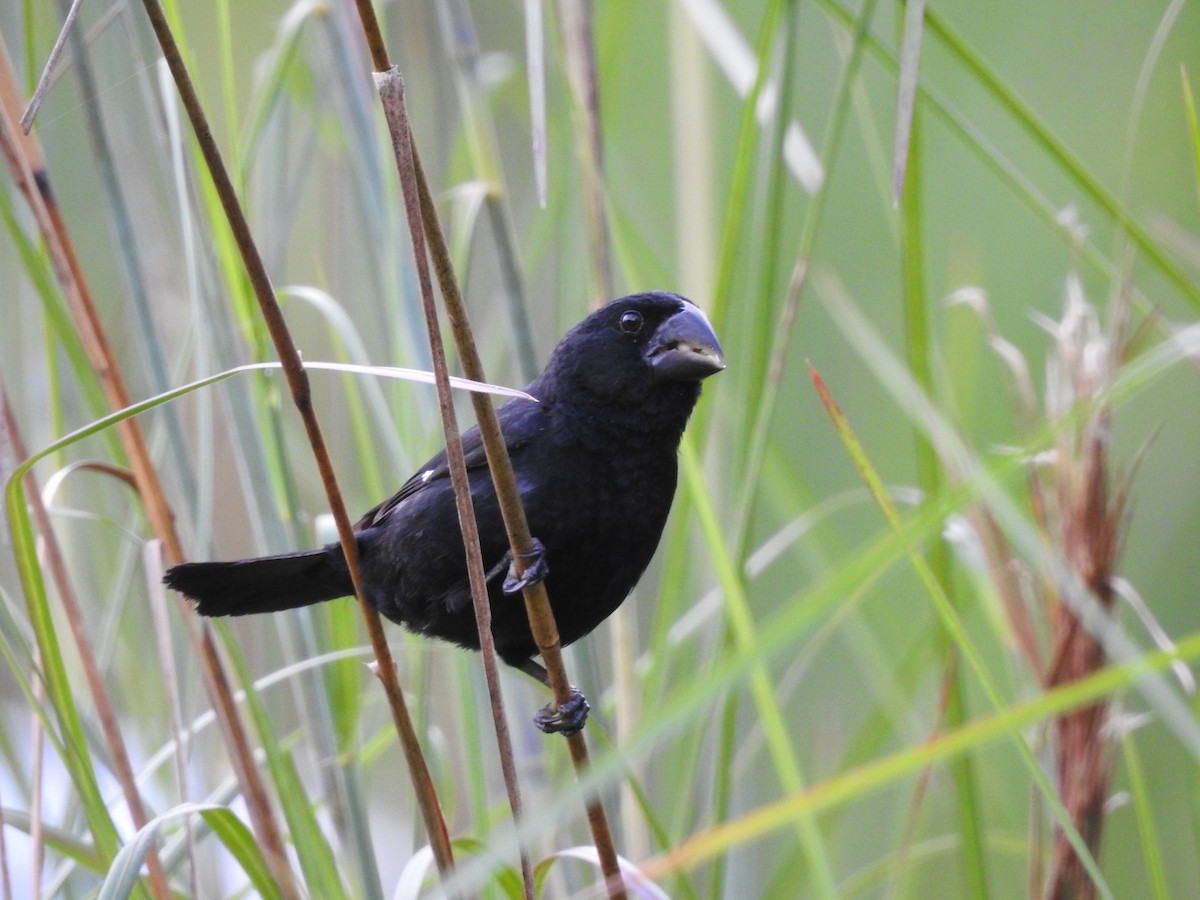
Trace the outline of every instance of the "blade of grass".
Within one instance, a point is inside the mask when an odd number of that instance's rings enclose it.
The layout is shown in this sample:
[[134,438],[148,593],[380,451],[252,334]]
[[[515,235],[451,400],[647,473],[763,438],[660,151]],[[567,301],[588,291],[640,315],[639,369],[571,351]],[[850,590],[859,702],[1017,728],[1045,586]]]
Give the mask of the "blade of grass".
[[[141,351],[146,361],[151,389],[157,392],[165,389],[170,382],[166,361],[152,316],[150,300],[142,274],[142,265],[139,259],[139,244],[125,193],[122,188],[93,72],[91,59],[79,28],[71,29],[73,69],[79,88],[85,131],[91,143],[104,198],[99,207],[110,214],[115,247],[133,311]],[[166,411],[165,423],[174,473],[186,493],[195,494],[194,476],[186,450],[181,425],[175,409]],[[58,7],[65,18],[71,5],[71,0],[59,0]]]
[[[42,309],[47,321],[47,339],[52,348],[61,349],[70,365],[88,412],[94,416],[101,416],[105,408],[103,391],[96,378],[78,334],[72,326],[69,312],[63,305],[61,296],[55,286],[45,256],[38,251],[20,228],[11,205],[7,191],[0,195],[0,213],[13,244],[21,258],[24,272],[30,279],[42,303]],[[109,451],[119,460],[121,452],[119,442],[114,436],[108,436]],[[63,404],[56,404],[55,409],[61,409]],[[54,354],[48,352],[47,356],[52,359]]]
[[[792,272],[783,304],[775,321],[763,316],[763,324],[774,325],[759,334],[748,359],[758,368],[752,373],[752,383],[763,386],[748,402],[744,430],[751,435],[745,457],[742,495],[738,499],[734,546],[739,557],[744,556],[746,539],[754,512],[761,472],[788,353],[802,296],[807,286],[810,261],[824,217],[829,184],[837,165],[867,36],[878,0],[867,0],[856,21],[852,44],[840,78],[829,123],[819,158],[826,177],[812,194],[803,222]],[[763,285],[765,296],[774,296],[774,284]]]
[[[237,649],[236,644],[228,634],[225,642],[229,650],[228,657],[242,687],[243,694],[266,755],[266,765],[276,789],[289,831],[289,836],[303,872],[310,896],[340,900],[347,895],[331,849],[318,824],[304,786],[299,777],[291,752],[281,746],[259,692],[253,689],[254,682],[243,655]],[[217,620],[216,627],[227,632],[228,626],[224,620]]]
[[[44,844],[65,858],[70,859],[90,872],[102,875],[109,869],[110,860],[104,858],[91,841],[67,830],[49,825],[42,825]],[[6,806],[3,810],[3,818],[7,826],[18,832],[32,834],[34,824],[29,812]]]
[[238,862],[240,868],[248,877],[252,886],[258,895],[264,898],[276,898],[281,896],[278,887],[251,831],[229,809],[222,807],[200,809],[200,815]]
[[[729,197],[722,220],[725,224],[718,244],[720,253],[709,314],[715,330],[719,333],[725,330],[727,316],[732,314],[734,299],[732,289],[743,236],[752,231],[744,226],[752,211],[749,200],[752,170],[757,148],[757,109],[763,89],[767,82],[767,61],[784,5],[784,0],[771,0],[764,9],[754,52],[756,66],[753,83],[743,101],[731,176]],[[698,434],[703,431],[703,418],[692,426]]]
[[589,261],[592,278],[591,307],[615,297],[609,217],[605,201],[606,177],[598,94],[598,81],[593,33],[593,6],[582,0],[560,0],[558,7],[565,70],[572,100],[572,121],[575,132],[574,142],[583,189]]
[[[688,489],[720,583],[734,646],[741,652],[748,652],[760,644],[749,606],[743,579],[738,567],[730,555],[713,501],[706,487],[693,442],[686,435],[680,447],[681,474]],[[804,790],[805,781],[766,666],[756,666],[750,675],[750,689],[782,789],[790,794]],[[795,823],[798,837],[811,871],[815,889],[823,896],[834,897],[837,893],[829,854],[815,818],[799,817]]]
[[[773,368],[772,345],[782,340],[775,315],[779,276],[784,250],[784,213],[787,196],[787,174],[783,159],[783,146],[792,110],[800,3],[788,2],[780,27],[778,55],[782,60],[777,80],[781,86],[776,106],[776,114],[770,130],[768,162],[761,176],[763,200],[761,235],[761,253],[751,267],[755,273],[754,294],[746,305],[745,314],[750,323],[748,344],[739,355],[747,368],[751,385],[763,385],[782,374]],[[751,394],[743,415],[742,433],[753,433],[765,398],[770,396],[770,389],[761,389]],[[820,203],[814,198],[806,216],[806,225],[819,218]],[[736,557],[741,558],[744,549],[739,535],[746,530],[743,523],[737,531],[734,543]],[[853,79],[853,59],[843,78],[843,86]],[[864,4],[864,19],[874,10],[874,2]],[[745,478],[747,487],[758,482],[752,473]],[[738,466],[741,470],[753,473],[755,468],[752,464]],[[835,126],[829,130],[834,134],[834,146],[841,130]],[[752,452],[757,445],[752,439],[746,452]],[[785,303],[784,318],[788,314]]]
[[[900,206],[901,264],[907,360],[917,385],[929,396],[935,396],[934,356],[935,338],[930,317],[924,270],[924,226],[921,199],[922,183],[920,118],[911,109],[905,133],[909,176],[897,184]],[[965,887],[967,894],[980,899],[988,896],[984,825],[973,761],[967,754],[951,762],[958,809],[958,821],[963,840]],[[946,667],[945,718],[951,729],[967,720],[965,672],[958,664],[952,636],[943,632]],[[943,470],[932,443],[920,428],[914,428],[919,487],[925,496],[936,496],[943,488]],[[961,609],[962,601],[955,591],[949,549],[943,537],[937,536],[926,551],[930,574],[942,587],[952,608]],[[920,29],[920,21],[906,20],[906,42],[908,28]],[[909,12],[913,6],[924,5],[920,0],[909,0]],[[902,87],[905,73],[902,59]],[[914,806],[919,806],[920,800],[914,797]]]
[[[461,0],[441,0],[437,6],[449,58],[454,61],[455,84],[473,177],[486,185],[484,202],[496,247],[511,330],[515,344],[514,353],[521,380],[527,384],[535,378],[539,370],[528,306],[516,253],[517,241],[504,175],[496,128],[484,101],[484,86],[480,81],[480,48],[469,5]],[[529,81],[534,164],[540,203],[544,206],[546,186],[544,73],[540,71],[543,51],[540,3],[525,3],[527,57],[532,67],[528,70]]]
[[6,485],[5,500],[14,557],[25,597],[29,621],[38,649],[40,665],[37,671],[50,705],[54,712],[59,731],[55,743],[79,799],[98,853],[108,862],[115,858],[119,845],[117,831],[101,794],[92,757],[58,639],[24,493],[24,477],[36,456],[20,463]]
[[129,896],[136,888],[142,864],[146,861],[163,826],[174,819],[199,814],[205,819],[243,866],[259,896],[266,898],[279,898],[280,894],[262,856],[248,831],[229,810],[211,804],[199,803],[185,803],[163,813],[141,827],[132,839],[122,849],[114,861],[101,885],[98,896],[99,900],[120,900]]
[[1188,123],[1193,155],[1194,172],[1198,201],[1200,201],[1200,120],[1197,116],[1196,107],[1190,81],[1186,67],[1181,65],[1180,71],[1182,90],[1186,116]]
[[904,5],[904,18],[903,33],[899,63],[893,149],[893,165],[892,196],[894,204],[899,205],[904,187],[909,158],[910,141],[912,134],[917,85],[920,72],[921,48],[924,26],[925,0],[905,0]]
[[1120,741],[1125,771],[1129,780],[1129,789],[1136,818],[1138,835],[1141,847],[1141,857],[1145,866],[1149,884],[1148,895],[1156,900],[1167,900],[1171,896],[1164,868],[1163,845],[1160,841],[1155,824],[1155,812],[1150,801],[1150,795],[1140,756],[1134,741],[1134,733],[1131,729],[1123,735]]
[[[370,83],[362,77],[362,43],[357,22],[348,7],[332,17],[326,33],[333,56],[336,86],[341,91],[345,112],[347,139],[359,177],[352,179],[357,217],[375,246],[394,249],[404,239],[396,179],[392,177],[375,124],[376,95]],[[368,321],[390,323],[377,337],[384,350],[384,359],[407,362],[422,368],[431,368],[428,346],[422,338],[423,326],[416,304],[402,301],[415,283],[414,264],[409,254],[389,252],[372,253],[366,270],[373,283],[369,292]],[[418,410],[426,427],[433,427],[433,405],[427,404]]]
[[712,261],[717,258],[715,245],[716,199],[718,184],[713,122],[716,114],[712,102],[712,75],[706,64],[705,50],[680,3],[671,3],[668,8],[667,32],[670,52],[672,157],[675,242],[675,267],[669,283],[678,284],[681,293],[706,305],[712,293],[714,275]]
[[524,0],[525,26],[526,67],[530,107],[531,145],[538,205],[545,209],[547,200],[546,106],[545,87],[545,44],[541,2],[537,0]]
[[[737,735],[737,714],[739,707],[735,694],[732,690],[724,697],[720,718],[718,756],[719,763],[712,794],[712,821],[717,823],[728,822],[732,799],[733,761]],[[724,894],[727,860],[723,853],[714,860],[709,881],[709,897],[719,897]]]

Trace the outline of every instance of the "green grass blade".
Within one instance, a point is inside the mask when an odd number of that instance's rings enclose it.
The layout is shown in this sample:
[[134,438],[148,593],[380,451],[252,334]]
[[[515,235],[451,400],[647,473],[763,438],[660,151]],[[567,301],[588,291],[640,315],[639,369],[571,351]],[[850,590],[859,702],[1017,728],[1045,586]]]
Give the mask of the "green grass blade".
[[[716,511],[704,482],[703,475],[692,442],[685,437],[680,452],[683,480],[688,487],[721,586],[734,644],[742,653],[751,651],[759,644],[741,573],[728,551]],[[777,775],[784,790],[791,792],[802,790],[804,781],[790,731],[786,726],[766,666],[755,666],[750,676],[750,689]],[[815,819],[799,818],[796,823],[799,837],[818,893],[830,897],[836,896],[836,888],[829,855]]]
[[1188,123],[1194,161],[1194,174],[1196,185],[1198,202],[1200,199],[1200,119],[1197,115],[1194,97],[1186,67],[1181,67],[1181,81],[1186,115]]
[[[935,339],[925,283],[924,223],[920,196],[923,191],[919,118],[910,111],[906,130],[908,178],[897,175],[900,206],[901,262],[907,359],[916,384],[929,396],[935,396],[934,353]],[[973,763],[969,755],[962,755],[951,764],[957,790],[958,820],[962,836],[967,894],[978,899],[988,897],[983,831],[984,824]],[[919,427],[914,429],[919,488],[926,497],[939,495],[943,488],[943,468],[931,441]],[[966,688],[964,668],[956,665],[955,652],[947,634],[946,654],[947,678],[951,679],[946,709],[947,725],[954,728],[966,721]],[[950,553],[944,538],[937,536],[927,550],[929,573],[942,587],[952,608],[961,609],[961,600],[955,595]],[[908,28],[920,29],[920,20],[906,19],[906,51],[916,53],[908,45]],[[915,74],[911,86],[904,85],[904,63],[902,59],[901,90],[915,89]],[[910,1],[908,12],[924,3]],[[909,65],[916,66],[916,60],[908,60]]]
[[41,567],[24,491],[24,475],[33,461],[26,461],[6,483],[5,502],[13,553],[24,593],[30,623],[38,648],[40,659],[40,676],[59,729],[54,741],[78,798],[98,853],[107,862],[118,853],[119,840],[116,828],[101,793],[94,764],[62,653]]
[[1150,795],[1140,755],[1134,741],[1134,731],[1125,732],[1120,741],[1125,771],[1129,780],[1129,789],[1137,823],[1137,830],[1141,846],[1141,855],[1149,880],[1149,896],[1157,900],[1167,900],[1171,896],[1166,879],[1162,844],[1155,825],[1155,813],[1150,804]]
[[924,26],[925,0],[907,0],[904,5],[904,20],[902,44],[900,53],[894,134],[892,190],[893,203],[899,206],[905,187],[905,177],[908,166],[916,98],[916,91],[920,72],[921,48]]

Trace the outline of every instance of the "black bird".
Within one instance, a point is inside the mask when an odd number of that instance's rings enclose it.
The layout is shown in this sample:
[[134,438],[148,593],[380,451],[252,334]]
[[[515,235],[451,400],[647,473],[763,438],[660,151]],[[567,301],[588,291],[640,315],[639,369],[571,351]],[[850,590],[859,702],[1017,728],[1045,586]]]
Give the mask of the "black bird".
[[[719,343],[703,312],[683,296],[653,291],[617,299],[584,319],[559,341],[544,372],[524,390],[538,401],[516,398],[497,411],[532,534],[544,545],[545,582],[563,646],[590,633],[624,601],[650,562],[662,534],[676,488],[678,444],[701,389],[699,381],[725,368]],[[454,496],[444,449],[412,476],[395,495],[367,513],[356,525],[360,567],[367,601],[384,616],[417,632],[478,650],[479,642]],[[192,599],[203,616],[225,616],[282,611],[354,594],[340,543],[318,550],[230,562],[187,563],[168,570],[165,584]],[[503,575],[508,566],[509,546],[478,430],[471,427],[462,438],[488,582],[496,650],[503,661],[548,684],[520,597],[506,595]],[[570,733],[582,727],[588,705],[578,693],[575,702],[555,715],[544,710],[535,721],[544,730]]]

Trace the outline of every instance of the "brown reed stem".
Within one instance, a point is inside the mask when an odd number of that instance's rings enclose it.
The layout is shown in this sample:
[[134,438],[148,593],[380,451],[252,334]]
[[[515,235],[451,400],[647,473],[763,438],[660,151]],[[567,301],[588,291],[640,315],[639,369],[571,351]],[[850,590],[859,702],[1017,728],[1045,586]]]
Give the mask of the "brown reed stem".
[[[414,153],[405,105],[403,79],[395,67],[375,76],[396,159],[413,251],[431,355],[450,472],[467,560],[468,573],[494,727],[496,731],[506,788],[514,820],[520,820],[522,804],[515,768],[512,764],[513,752],[504,712],[491,625],[491,610],[466,464],[449,382],[449,375],[430,275],[414,173]],[[532,868],[523,847],[520,855],[524,893],[532,900],[535,889]]]
[[[467,377],[486,377],[475,345],[463,299],[454,276],[450,254],[418,155],[414,151],[414,160],[426,232],[461,364]],[[534,547],[502,433],[490,398],[472,393],[472,401],[515,560],[530,558]],[[525,588],[524,598],[536,644],[543,659],[556,700],[560,705],[569,701],[573,691],[563,665],[558,632],[544,584],[539,582]],[[587,817],[611,897],[625,897],[614,843],[604,809],[597,797],[587,803]],[[573,764],[581,779],[589,766],[588,748],[581,731],[567,737]]]
[[[460,361],[467,378],[485,378],[437,214],[410,130],[403,102],[402,81],[398,72],[391,67],[371,0],[355,0],[378,79],[385,72],[398,101],[391,105],[398,120],[388,122],[397,150],[411,159],[397,159],[419,273],[424,265],[424,241],[428,242]],[[472,393],[472,403],[519,575],[523,568],[522,560],[531,557],[534,546],[494,407],[489,399]],[[544,662],[556,702],[561,705],[571,700],[573,691],[563,665],[559,637],[544,585],[536,582],[523,590],[533,635]],[[587,804],[587,816],[610,898],[626,897],[615,848],[602,804],[595,798]],[[581,778],[588,767],[587,744],[581,732],[567,738],[574,766]],[[410,176],[418,189],[421,221],[414,221],[411,213]],[[432,333],[430,343],[440,343]]]
[[144,7],[173,76],[224,211],[271,338],[281,362],[292,398],[301,416],[334,520],[378,665],[377,674],[383,684],[439,871],[447,872],[454,863],[445,821],[397,678],[395,668],[378,615],[363,599],[362,584],[357,564],[357,542],[312,403],[307,375],[276,298],[273,288],[198,97],[164,13],[157,0],[144,0]]

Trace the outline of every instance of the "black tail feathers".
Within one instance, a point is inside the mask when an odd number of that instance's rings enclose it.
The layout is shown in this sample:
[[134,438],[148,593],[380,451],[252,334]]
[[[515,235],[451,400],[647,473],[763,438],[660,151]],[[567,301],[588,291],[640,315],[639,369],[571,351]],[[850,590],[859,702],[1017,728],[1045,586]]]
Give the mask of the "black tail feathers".
[[340,546],[335,544],[320,550],[228,562],[185,563],[167,570],[164,579],[167,586],[191,599],[195,603],[197,612],[205,616],[231,616],[273,612],[305,606],[353,594],[353,587]]

